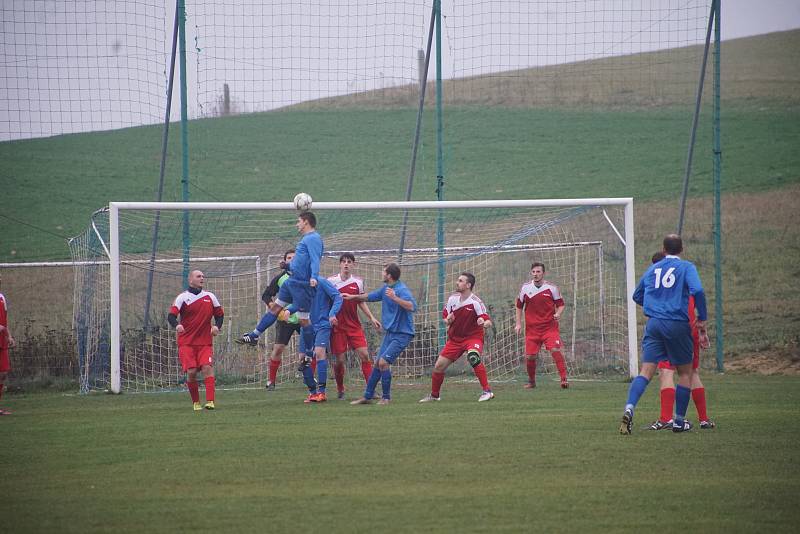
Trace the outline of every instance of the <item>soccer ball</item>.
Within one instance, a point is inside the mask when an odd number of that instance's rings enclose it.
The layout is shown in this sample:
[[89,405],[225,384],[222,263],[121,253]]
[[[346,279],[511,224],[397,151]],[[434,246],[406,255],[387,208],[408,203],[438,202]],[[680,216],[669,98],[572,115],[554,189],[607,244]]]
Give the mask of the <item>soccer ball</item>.
[[295,207],[298,211],[307,211],[311,209],[312,204],[312,200],[311,196],[305,193],[298,193],[294,198],[293,202]]

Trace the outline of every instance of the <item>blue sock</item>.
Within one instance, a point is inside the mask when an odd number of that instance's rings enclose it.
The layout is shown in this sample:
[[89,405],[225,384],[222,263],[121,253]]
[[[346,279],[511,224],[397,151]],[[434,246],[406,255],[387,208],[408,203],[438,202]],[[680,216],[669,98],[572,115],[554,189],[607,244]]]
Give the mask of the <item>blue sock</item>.
[[255,328],[254,332],[260,335],[276,321],[277,317],[275,314],[269,311],[264,314]]
[[322,393],[326,393],[326,383],[328,371],[328,363],[327,359],[323,360],[318,360],[317,367],[318,391]]
[[313,327],[309,324],[308,326],[303,326],[300,332],[303,338],[303,344],[307,351],[313,351],[315,343],[315,338],[314,331]]
[[381,372],[379,368],[375,365],[370,375],[365,389],[364,396],[367,399],[371,399],[374,397],[375,389],[379,380],[381,379]]
[[626,406],[626,409],[630,408],[632,410],[637,404],[649,383],[649,380],[643,376],[637,375],[631,383],[628,394],[628,398]]
[[392,377],[391,368],[381,371],[381,383],[383,392],[382,397],[384,399],[390,399],[391,397],[390,391],[391,387],[391,383]]
[[675,416],[675,423],[679,426],[683,425],[691,395],[691,389],[680,385],[676,385],[675,399],[676,403],[675,408],[676,413]]
[[314,374],[312,369],[310,365],[306,365],[303,370],[303,377],[305,385],[307,386],[310,393],[315,393],[317,389],[317,385],[314,379]]

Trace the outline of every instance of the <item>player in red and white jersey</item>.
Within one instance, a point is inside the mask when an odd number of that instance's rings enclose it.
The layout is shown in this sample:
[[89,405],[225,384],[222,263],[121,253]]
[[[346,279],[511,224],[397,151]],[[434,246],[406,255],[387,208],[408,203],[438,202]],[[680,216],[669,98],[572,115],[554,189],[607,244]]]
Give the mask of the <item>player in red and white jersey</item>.
[[[336,381],[338,398],[344,399],[344,384],[346,353],[348,349],[355,351],[361,362],[361,370],[366,383],[372,371],[372,362],[369,355],[367,342],[359,316],[358,309],[362,310],[376,329],[381,330],[380,322],[374,317],[366,303],[352,300],[344,300],[342,307],[337,316],[337,324],[333,329],[331,340],[331,353],[334,357],[334,376]],[[351,294],[355,295],[364,294],[364,286],[363,279],[353,274],[355,263],[355,257],[352,253],[346,252],[339,257],[340,272],[327,279],[337,288],[341,294]]]
[[[699,363],[700,349],[706,349],[710,347],[710,341],[705,330],[701,332],[697,324],[697,317],[693,295],[690,295],[688,301],[688,314],[693,341],[693,354],[691,384],[691,395],[697,411],[700,429],[715,429],[715,423],[709,419],[707,412],[707,404],[704,385],[700,379],[699,370]],[[674,381],[675,366],[671,365],[667,359],[658,363],[660,390],[660,417],[647,428],[651,430],[671,429],[673,421],[673,410],[675,406],[675,399],[676,391]],[[665,254],[660,251],[652,255],[652,264],[664,259]]]
[[456,292],[450,296],[442,312],[442,316],[448,327],[447,340],[435,364],[432,374],[432,382],[431,393],[418,402],[423,403],[440,400],[440,390],[448,367],[466,353],[468,361],[480,383],[483,391],[478,400],[480,402],[491,400],[494,396],[489,385],[485,366],[481,359],[484,341],[484,331],[492,325],[486,307],[479,297],[472,292],[475,284],[475,276],[468,272],[462,272],[456,280]]
[[531,267],[532,280],[522,285],[516,303],[516,313],[515,332],[520,333],[522,329],[522,316],[524,310],[525,322],[525,341],[526,369],[530,380],[524,387],[533,389],[536,385],[536,376],[537,356],[542,344],[549,351],[555,363],[561,379],[561,387],[565,389],[569,387],[567,376],[565,360],[561,352],[562,344],[559,331],[559,319],[565,307],[560,291],[556,285],[544,280],[545,268],[544,263],[534,262]]
[[[14,347],[16,343],[8,328],[8,307],[6,297],[0,292],[0,399],[2,399],[2,395],[6,378],[8,374],[11,370],[9,354],[9,349]],[[10,415],[11,411],[0,409],[0,416],[5,415]]]
[[[211,410],[215,409],[215,378],[213,366],[213,348],[212,339],[219,334],[224,318],[224,311],[217,298],[213,293],[204,290],[205,277],[202,271],[194,270],[189,274],[188,281],[189,287],[176,298],[168,315],[168,322],[176,330],[179,358],[183,369],[187,374],[187,384],[195,412],[202,410],[199,398],[199,389],[197,381],[198,370],[202,370],[206,392],[206,401],[205,408]],[[214,325],[210,324],[213,317]]]

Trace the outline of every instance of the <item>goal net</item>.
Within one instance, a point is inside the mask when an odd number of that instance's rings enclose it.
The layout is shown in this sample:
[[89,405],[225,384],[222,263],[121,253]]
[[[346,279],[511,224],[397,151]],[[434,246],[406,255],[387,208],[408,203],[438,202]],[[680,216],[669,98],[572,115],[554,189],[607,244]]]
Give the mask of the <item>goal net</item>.
[[[401,280],[410,287],[419,305],[414,317],[416,337],[392,369],[401,384],[425,381],[446,338],[440,312],[460,272],[472,272],[477,279],[474,291],[486,304],[494,324],[487,336],[484,358],[491,381],[524,379],[524,338],[514,332],[515,301],[521,285],[530,279],[531,262],[542,261],[547,267],[546,279],[560,287],[566,306],[559,325],[571,378],[619,377],[636,373],[636,316],[629,298],[633,283],[632,201],[628,199],[582,199],[554,201],[390,202],[371,203],[319,202],[313,206],[325,247],[320,273],[326,277],[338,273],[340,253],[353,252],[357,259],[355,274],[364,279],[366,291],[381,286],[381,269],[388,261],[401,264]],[[185,379],[178,361],[174,330],[165,323],[170,304],[184,288],[188,269],[200,269],[206,274],[206,288],[216,294],[226,311],[223,333],[214,340],[215,370],[221,385],[243,387],[265,384],[275,329],[269,329],[257,348],[245,347],[232,343],[241,333],[251,330],[265,309],[260,297],[267,283],[279,270],[283,253],[297,244],[296,213],[290,203],[111,203],[110,208],[96,213],[91,228],[70,243],[76,265],[75,325],[80,358],[82,390],[149,391],[179,388]],[[292,340],[284,354],[278,382],[296,381],[296,340]],[[449,370],[454,379],[473,380],[469,367],[460,361]],[[348,382],[362,386],[354,355],[348,355]],[[364,322],[370,353],[377,351],[381,335]],[[544,350],[540,353],[541,372],[554,373],[551,360]],[[376,317],[380,317],[380,304],[370,304]]]

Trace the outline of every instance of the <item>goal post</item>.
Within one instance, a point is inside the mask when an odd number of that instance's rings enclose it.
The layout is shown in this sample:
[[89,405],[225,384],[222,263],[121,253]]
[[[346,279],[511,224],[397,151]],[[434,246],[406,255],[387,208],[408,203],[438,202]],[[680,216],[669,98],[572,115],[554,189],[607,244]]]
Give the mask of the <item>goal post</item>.
[[[402,280],[417,290],[420,310],[415,317],[419,333],[407,356],[409,378],[422,378],[421,370],[439,350],[441,276],[428,275],[445,265],[447,292],[451,291],[453,276],[466,269],[480,271],[476,292],[497,313],[500,324],[494,350],[496,361],[489,378],[514,377],[510,370],[522,355],[518,336],[513,336],[513,301],[522,283],[526,282],[531,261],[542,257],[550,264],[547,275],[556,278],[572,314],[562,325],[562,335],[577,373],[588,375],[612,372],[634,376],[638,373],[636,310],[631,297],[635,286],[634,263],[633,199],[629,198],[598,198],[590,199],[367,202],[315,202],[312,208],[318,217],[318,228],[329,252],[324,261],[326,277],[338,269],[336,251],[356,251],[368,290],[379,284],[380,267],[388,261],[401,261]],[[275,265],[274,258],[299,240],[293,224],[297,213],[291,202],[244,203],[222,202],[110,202],[108,211],[110,316],[110,391],[122,392],[122,280],[119,266],[146,258],[147,247],[131,244],[130,235],[139,231],[143,236],[157,211],[163,229],[174,225],[175,242],[162,244],[175,257],[181,257],[179,242],[185,212],[190,216],[194,250],[191,256],[242,256],[263,258],[260,265]],[[231,276],[259,280],[248,284],[248,300],[260,295],[262,281],[275,274],[253,266],[231,268]],[[234,328],[250,328],[258,318],[251,304]],[[436,242],[435,222],[440,215],[445,222],[444,242]],[[405,251],[398,250],[402,222],[408,223]],[[579,246],[590,252],[582,254],[579,267]],[[225,308],[227,297],[218,294]],[[210,227],[205,236],[200,229]]]

